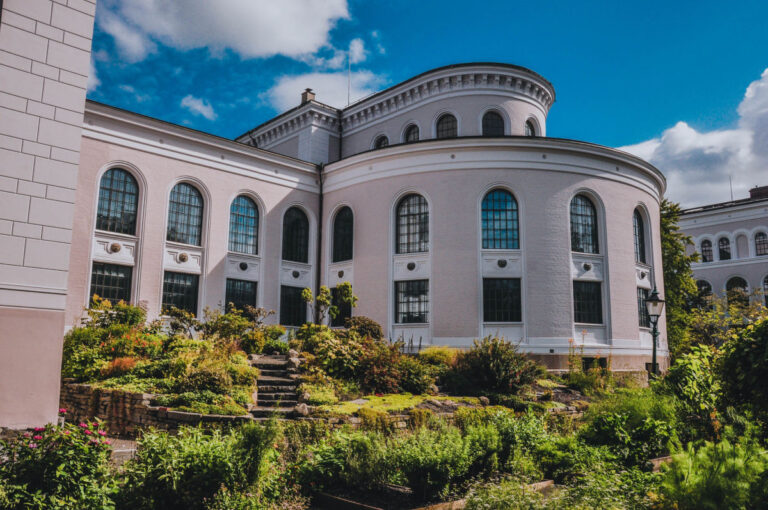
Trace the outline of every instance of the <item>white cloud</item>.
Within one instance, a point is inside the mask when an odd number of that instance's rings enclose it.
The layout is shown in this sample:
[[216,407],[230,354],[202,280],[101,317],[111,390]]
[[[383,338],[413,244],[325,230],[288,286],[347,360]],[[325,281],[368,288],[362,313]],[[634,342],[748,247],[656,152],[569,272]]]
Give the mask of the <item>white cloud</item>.
[[[295,76],[284,76],[278,79],[274,86],[263,95],[277,110],[285,110],[299,105],[301,92],[310,87],[316,94],[316,100],[329,105],[340,108],[347,105],[348,75],[345,71],[335,73],[311,73]],[[351,74],[351,82],[350,101],[352,102],[375,92],[385,82],[382,78],[369,71],[356,71]]]
[[197,98],[191,95],[187,95],[182,100],[180,105],[195,114],[200,115],[207,119],[212,121],[216,119],[217,115],[209,102],[203,99]]
[[365,48],[363,40],[359,38],[351,40],[349,47],[349,58],[351,64],[356,64],[364,61],[367,57],[367,52]]
[[734,198],[746,198],[750,187],[768,184],[768,93],[768,68],[759,79],[747,86],[744,98],[738,108],[739,120],[737,128],[699,132],[683,121],[664,131],[660,137],[620,148],[650,162],[666,174],[668,183],[667,196],[686,207],[730,200],[729,175],[733,181]]
[[265,57],[279,54],[294,57],[310,54],[327,45],[330,31],[338,20],[349,18],[347,0],[215,0],[189,0],[179,1],[157,0],[102,0],[98,20],[100,27],[113,36],[123,56],[134,61],[141,60],[154,50],[156,42],[184,50],[206,47],[215,52],[229,49],[246,58]]
[[100,86],[101,82],[97,75],[97,71],[93,61],[91,59],[89,73],[86,87],[88,92],[93,91]]

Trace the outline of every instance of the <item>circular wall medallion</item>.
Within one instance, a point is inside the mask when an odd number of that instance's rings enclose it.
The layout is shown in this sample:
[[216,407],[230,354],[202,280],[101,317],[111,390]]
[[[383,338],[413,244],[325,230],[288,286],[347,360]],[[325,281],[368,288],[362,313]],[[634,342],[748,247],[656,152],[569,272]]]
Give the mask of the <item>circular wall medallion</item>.
[[295,269],[292,273],[293,278],[299,278],[300,274],[300,272],[296,270]]
[[497,261],[497,263],[498,267],[503,268],[505,268],[507,265],[507,260],[501,259]]
[[344,276],[344,272],[343,270],[339,270],[337,274],[339,278],[342,278]]
[[187,254],[185,253],[181,253],[178,257],[179,262],[183,262],[181,263],[187,262],[189,258]]
[[406,267],[409,271],[413,271],[416,267],[416,264],[413,262],[409,262]]
[[588,271],[592,269],[592,264],[588,263],[585,262],[583,265],[583,269],[586,271]]
[[239,265],[239,269],[243,271],[246,271],[248,268],[248,264],[245,262],[240,262]]
[[115,242],[110,245],[109,249],[111,253],[116,253],[120,251],[121,250],[121,246],[120,244]]

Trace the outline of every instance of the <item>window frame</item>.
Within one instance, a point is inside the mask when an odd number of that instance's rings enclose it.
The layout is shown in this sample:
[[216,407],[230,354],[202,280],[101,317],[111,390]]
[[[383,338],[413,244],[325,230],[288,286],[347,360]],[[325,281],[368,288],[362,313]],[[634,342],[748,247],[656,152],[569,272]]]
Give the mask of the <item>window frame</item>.
[[[406,126],[404,130],[403,129],[402,143],[415,143],[420,141],[420,133],[421,129],[420,129],[419,125],[413,122],[409,122]],[[409,132],[414,129],[416,132],[416,136],[415,140],[408,140]]]
[[[450,139],[457,138],[459,134],[459,126],[458,117],[454,113],[450,112],[442,112],[436,119],[434,123],[435,128],[434,129],[435,134],[434,139]],[[443,136],[440,135],[441,127],[441,123],[444,119],[448,119],[449,117],[453,119],[455,132],[451,135]]]
[[[575,194],[569,203],[568,209],[570,242],[570,248],[572,253],[576,253],[590,255],[602,255],[601,250],[602,241],[601,236],[602,229],[601,224],[602,219],[597,206],[593,197],[582,191]],[[574,203],[579,199],[584,199],[590,206],[593,213],[593,230],[591,233],[589,243],[591,250],[583,250],[575,249],[574,242],[576,239],[574,231]],[[582,218],[588,216],[582,213],[577,214]],[[585,237],[581,233],[580,238]],[[582,239],[578,242],[582,243]]]
[[[523,324],[523,313],[522,278],[518,277],[482,277],[482,316],[483,324]],[[489,309],[488,305],[491,297],[489,294],[494,291],[498,293],[505,291],[510,291],[512,295],[502,297],[502,303],[497,303],[495,309]],[[488,318],[492,310],[495,319],[507,310],[499,310],[504,300],[510,300],[512,305],[509,311],[510,317],[508,320],[492,320]],[[507,282],[514,284],[512,288],[503,289],[499,288],[494,289],[490,288],[490,284],[494,283]]]
[[[228,241],[228,252],[246,255],[259,256],[259,251],[260,237],[261,230],[260,226],[261,216],[259,204],[257,200],[245,193],[240,193],[231,202],[230,207]],[[233,232],[233,214],[239,218],[250,218],[249,216],[233,211],[237,201],[241,199],[248,201],[253,207],[255,214],[255,221],[253,226],[254,230],[253,234],[249,234],[242,232]],[[252,251],[243,251],[236,249],[241,245],[247,244],[237,241],[233,241],[233,233],[237,236],[242,236],[244,235],[253,239],[253,244]]]
[[651,329],[651,324],[650,316],[648,313],[646,302],[650,295],[649,289],[638,287],[637,290],[638,318],[638,327],[645,329]]
[[[89,308],[91,306],[94,294],[96,294],[103,298],[110,300],[110,302],[115,303],[121,300],[127,303],[132,303],[134,282],[134,266],[129,265],[104,262],[93,260],[91,262],[90,280],[89,283],[89,294],[87,299]],[[116,267],[127,271],[127,287],[119,288],[121,287],[111,286],[114,289],[127,291],[127,299],[116,297],[107,296],[102,293],[95,292],[94,274],[96,265],[103,266],[105,269],[107,266]]]
[[[717,241],[718,257],[720,261],[724,261],[731,260],[732,256],[731,243],[728,237],[722,236]],[[723,257],[724,253],[727,256]]]
[[755,257],[768,256],[768,235],[764,232],[760,231],[760,232],[755,233],[754,239]]
[[[714,262],[714,250],[712,241],[709,239],[703,239],[699,244],[699,252],[701,256],[701,263],[709,263]],[[705,249],[705,243],[707,243],[707,247]]]
[[[604,308],[605,304],[605,300],[603,296],[603,281],[595,281],[573,280],[572,285],[573,315],[574,324],[593,326],[605,326],[605,312]],[[577,299],[577,287],[581,288],[588,286],[595,288],[599,291],[597,294],[599,298],[599,306],[592,308],[594,308],[593,312],[599,312],[599,322],[577,320],[580,318],[584,318],[584,316],[579,316],[579,306],[580,300]],[[588,310],[583,313],[591,313]]]
[[726,281],[725,290],[726,301],[730,307],[731,303],[731,292],[735,291],[736,286],[731,286],[731,283],[736,280],[739,280],[745,284],[741,286],[744,293],[743,297],[744,299],[743,303],[746,307],[750,301],[750,288],[748,280],[741,276],[736,275],[729,277]]
[[[347,205],[341,205],[334,213],[331,224],[331,264],[352,261],[354,257],[354,211]],[[338,230],[338,224],[341,214],[346,211],[349,211],[350,219],[348,247],[339,248]],[[349,256],[345,256],[348,252]]]
[[[430,324],[431,307],[430,298],[430,283],[429,279],[423,278],[424,279],[404,280],[399,280],[394,282],[394,325],[426,325]],[[426,299],[417,298],[417,300],[409,303],[404,301],[402,303],[406,308],[401,317],[400,304],[401,304],[400,297],[401,295],[400,286],[404,286],[403,294],[408,294],[408,287],[420,286],[423,284],[424,288],[424,295],[426,295]],[[405,314],[415,316],[422,315],[425,320],[416,320],[400,321],[399,319],[406,316]],[[416,310],[408,310],[409,306],[415,304]]]
[[634,209],[633,216],[633,235],[634,239],[635,261],[637,263],[648,265],[648,248],[646,222],[643,214],[638,207]]
[[[234,301],[229,299],[230,293],[230,281],[233,285],[238,284],[244,284],[253,285],[253,303],[247,303],[244,301],[240,300],[241,304],[256,307],[258,306],[258,281],[252,280],[247,280],[235,278],[225,278],[225,292],[224,309],[227,313],[230,309],[230,302],[234,303]],[[245,306],[239,306],[235,304],[236,308],[243,310]],[[239,294],[244,294],[243,292],[238,290]],[[234,288],[232,292],[236,292]]]
[[[171,293],[166,289],[166,285],[170,285],[166,276],[171,275],[189,277],[191,281],[195,281],[196,290],[194,294],[194,309],[192,310],[188,308],[176,306],[177,308],[188,311],[196,316],[199,316],[200,297],[201,287],[200,289],[201,275],[176,271],[163,270],[163,284],[161,290],[161,314],[167,315],[166,295]],[[179,284],[179,282],[173,282],[172,284]]]
[[[169,193],[167,203],[167,210],[165,232],[165,241],[167,242],[202,248],[205,240],[205,229],[207,209],[206,205],[207,199],[200,187],[197,183],[186,181],[179,181],[174,184]],[[182,242],[176,238],[170,239],[172,223],[171,216],[174,213],[173,208],[173,199],[174,191],[181,187],[187,187],[196,192],[200,200],[200,205],[176,202],[182,206],[199,209],[199,224],[194,234],[196,242],[188,242],[190,233],[188,229],[195,226],[190,222],[183,224],[177,222],[173,222],[177,225],[182,225],[185,227],[179,231],[188,235]]]
[[[482,115],[480,124],[480,128],[481,136],[486,137],[500,137],[505,136],[506,132],[506,121],[504,116],[495,108],[486,110]],[[500,122],[500,132],[491,133],[487,133],[486,120],[489,116],[493,116],[497,117]],[[494,126],[495,129],[498,129],[498,126]],[[487,127],[490,129],[490,126]]]
[[[300,297],[304,288],[287,285],[280,285],[280,300],[279,323],[283,326],[298,328],[309,322],[307,307],[307,303]],[[288,320],[292,320],[292,317],[287,317],[288,312],[292,315],[296,315],[299,319],[299,315],[303,315],[303,322],[296,324],[289,323]],[[300,303],[298,310],[288,310],[288,305],[294,305]],[[296,303],[288,303],[287,300],[290,294],[290,299],[296,299]],[[286,291],[291,288],[290,292]]]
[[[124,235],[134,237],[138,237],[139,231],[139,223],[143,197],[143,188],[140,180],[134,171],[128,169],[120,165],[115,165],[107,168],[101,175],[98,181],[96,196],[96,213],[94,221],[94,230],[100,232],[105,232],[111,234]],[[135,209],[133,213],[132,228],[130,232],[120,230],[105,228],[100,228],[100,216],[102,200],[102,192],[105,188],[103,186],[105,178],[110,174],[110,181],[115,181],[111,176],[112,172],[123,174],[130,178],[130,182],[135,186],[135,193],[130,193],[131,196],[135,196]],[[121,190],[113,188],[108,188],[109,193],[120,193]],[[111,197],[105,201],[110,205],[114,202]],[[124,198],[121,202],[124,210],[126,201]],[[111,207],[107,206],[107,212],[111,211]],[[122,194],[127,193],[123,189]],[[109,220],[103,220],[109,223]]]
[[[310,219],[307,211],[297,205],[292,205],[286,209],[282,216],[281,243],[281,261],[305,264],[309,264],[310,259],[312,231]],[[291,258],[286,257],[286,250],[291,248],[286,241],[286,233],[287,223],[286,218],[292,210],[298,211],[306,221],[306,233],[304,246],[292,246],[300,252],[289,254]],[[298,234],[293,235],[294,240],[298,239]],[[303,258],[300,256],[304,255],[303,260],[298,260]],[[300,242],[301,240],[295,241]]]
[[333,328],[341,328],[345,327],[347,318],[351,318],[353,308],[351,303],[338,303],[339,298],[338,295],[340,290],[336,287],[331,288],[331,305],[337,307],[339,312],[336,318],[328,317],[329,326]]
[[766,275],[762,280],[762,289],[764,296],[764,304],[768,309],[768,275]]
[[[395,255],[403,255],[421,253],[429,253],[431,248],[430,241],[430,226],[431,218],[430,212],[431,206],[425,195],[414,191],[405,193],[398,198],[395,204],[394,215],[394,239]],[[407,213],[406,217],[419,217],[416,221],[406,221],[405,225],[401,225],[401,209],[407,200],[413,197],[421,200],[418,206],[419,210],[414,213]],[[408,227],[405,235],[407,239],[405,243],[401,243],[401,227]],[[411,227],[419,226],[419,230],[411,230]],[[414,241],[410,238],[413,236],[418,238]],[[417,246],[417,249],[412,249],[413,244]],[[421,249],[424,245],[426,249]]]
[[539,132],[537,123],[530,118],[528,118],[524,124],[524,136],[529,137],[534,137],[539,136]]
[[389,146],[389,139],[384,133],[379,135],[375,136],[372,144],[372,149],[376,150],[385,148]]
[[[515,195],[508,189],[501,187],[493,187],[487,191],[482,196],[480,204],[480,228],[481,250],[521,250],[521,221],[520,206]],[[487,201],[491,199],[494,205],[500,201],[490,198],[493,193],[507,194],[511,201],[512,208],[507,209],[486,208]],[[499,223],[511,223],[511,227],[506,235],[502,238],[497,239],[495,235],[491,237],[491,234],[504,230],[500,228],[486,228],[486,221],[494,224]],[[504,217],[498,220],[492,217],[486,220],[486,212],[490,214],[498,212],[503,213]],[[498,241],[500,245],[505,243],[511,243],[511,247],[499,247],[491,244]]]

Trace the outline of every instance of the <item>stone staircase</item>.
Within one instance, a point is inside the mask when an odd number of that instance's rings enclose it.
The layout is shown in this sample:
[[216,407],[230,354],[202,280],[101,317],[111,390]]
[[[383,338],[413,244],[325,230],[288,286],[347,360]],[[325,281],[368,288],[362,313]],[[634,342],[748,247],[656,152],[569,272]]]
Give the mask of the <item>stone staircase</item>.
[[256,418],[266,419],[275,414],[280,418],[287,418],[293,413],[298,401],[297,391],[298,381],[298,366],[289,355],[250,355],[250,364],[259,369],[260,373],[257,383],[257,391],[256,406],[251,408],[250,413]]

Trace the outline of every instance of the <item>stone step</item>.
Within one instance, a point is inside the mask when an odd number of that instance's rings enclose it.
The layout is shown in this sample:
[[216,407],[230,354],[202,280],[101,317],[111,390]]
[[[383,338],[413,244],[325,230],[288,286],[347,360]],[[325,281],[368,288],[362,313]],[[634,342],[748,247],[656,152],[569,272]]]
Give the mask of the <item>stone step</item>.
[[257,418],[265,417],[269,417],[276,413],[279,416],[283,416],[288,415],[293,412],[293,407],[284,407],[262,406],[258,406],[251,409],[250,414]]
[[286,400],[295,400],[297,397],[296,392],[266,392],[258,391],[258,399],[267,401]]
[[294,398],[293,400],[269,401],[259,400],[256,404],[255,408],[262,407],[285,409],[285,408],[292,409],[298,404],[298,400]]
[[266,393],[287,393],[296,394],[296,384],[291,385],[259,384],[258,389],[259,393],[263,392]]
[[262,388],[262,385],[277,385],[290,386],[294,387],[297,385],[298,381],[295,379],[287,377],[281,377],[269,375],[260,375],[257,381],[258,386]]
[[274,369],[283,370],[288,370],[288,361],[254,361],[256,362],[251,362],[251,366],[255,366],[257,368],[261,370],[276,370]]
[[286,370],[274,369],[260,369],[260,376],[287,377],[287,373]]
[[272,362],[276,363],[285,362],[290,358],[286,355],[255,355],[253,354],[248,357],[251,362],[263,362],[268,363]]

